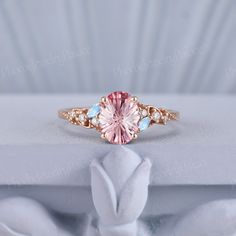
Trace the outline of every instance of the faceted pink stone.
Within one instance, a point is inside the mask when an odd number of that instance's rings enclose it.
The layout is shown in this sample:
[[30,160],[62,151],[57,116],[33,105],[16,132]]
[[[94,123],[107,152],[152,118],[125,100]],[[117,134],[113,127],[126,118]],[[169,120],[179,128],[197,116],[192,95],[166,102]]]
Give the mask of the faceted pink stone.
[[107,140],[111,143],[118,144],[125,144],[131,141],[134,133],[138,132],[138,123],[140,119],[139,110],[138,106],[136,101],[132,101],[131,96],[126,92],[113,92],[107,96],[106,102],[101,103],[101,109],[99,117],[101,131],[105,136]]

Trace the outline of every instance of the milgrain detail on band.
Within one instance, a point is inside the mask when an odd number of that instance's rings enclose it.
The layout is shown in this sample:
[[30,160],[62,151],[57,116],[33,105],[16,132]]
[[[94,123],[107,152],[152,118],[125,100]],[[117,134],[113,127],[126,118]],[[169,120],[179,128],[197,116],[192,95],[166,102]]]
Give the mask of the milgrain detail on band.
[[9,236],[33,236],[30,234],[26,234],[20,233],[12,229],[8,226],[5,224],[1,222],[0,223],[0,235]]
[[155,124],[166,125],[169,120],[179,120],[179,112],[163,108],[158,108],[154,106],[143,104],[139,102],[137,97],[132,96],[125,92],[114,92],[105,97],[102,97],[99,103],[95,104],[89,108],[81,107],[83,108],[78,107],[60,110],[59,111],[59,117],[69,121],[70,123],[88,128],[94,128],[101,133],[101,137],[107,140],[111,143],[118,144],[125,144],[137,138],[138,133],[145,130],[149,127]]
[[88,108],[68,108],[70,109],[65,109],[59,110],[58,114],[60,118],[67,120],[71,123],[75,125],[79,125],[84,127],[87,128],[95,128],[90,121],[87,116]]

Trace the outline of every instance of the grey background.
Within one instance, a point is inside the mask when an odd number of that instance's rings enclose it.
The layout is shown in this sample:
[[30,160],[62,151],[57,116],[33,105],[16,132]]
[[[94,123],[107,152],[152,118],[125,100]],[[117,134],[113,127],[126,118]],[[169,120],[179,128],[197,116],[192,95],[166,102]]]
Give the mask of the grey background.
[[98,1],[52,0],[30,1],[0,0],[0,93],[83,93],[106,92],[114,90],[127,90],[132,92],[163,93],[236,93],[236,0],[151,0],[147,1],[135,0],[102,0]]

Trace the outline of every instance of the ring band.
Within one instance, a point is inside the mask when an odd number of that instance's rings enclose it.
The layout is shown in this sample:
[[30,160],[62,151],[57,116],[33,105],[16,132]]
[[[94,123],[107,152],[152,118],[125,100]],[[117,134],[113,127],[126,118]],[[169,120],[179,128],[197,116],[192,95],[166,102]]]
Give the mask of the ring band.
[[89,108],[85,107],[78,107],[59,110],[58,114],[60,118],[67,120],[71,123],[77,125],[87,128],[94,128],[101,133],[101,137],[114,144],[124,144],[128,143],[132,140],[137,138],[139,132],[146,130],[149,127],[155,124],[166,125],[169,120],[178,120],[180,115],[179,112],[173,110],[146,105],[139,102],[137,97],[129,95],[127,92],[114,92],[106,96],[101,98],[100,102]]

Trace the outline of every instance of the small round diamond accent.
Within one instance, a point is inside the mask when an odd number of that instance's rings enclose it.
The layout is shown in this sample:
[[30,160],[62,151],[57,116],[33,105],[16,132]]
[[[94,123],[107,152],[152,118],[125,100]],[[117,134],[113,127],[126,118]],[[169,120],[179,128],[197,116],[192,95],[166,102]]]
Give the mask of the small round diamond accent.
[[85,122],[86,121],[86,117],[85,114],[80,114],[78,118],[80,122]]
[[147,110],[143,109],[141,112],[142,117],[146,117],[148,114]]
[[99,122],[98,118],[94,117],[95,118],[92,118],[91,122],[94,126],[98,126]]
[[159,120],[161,116],[159,112],[155,112],[152,114],[152,118],[154,121],[158,121]]

